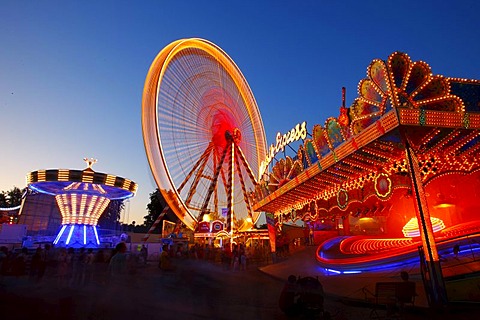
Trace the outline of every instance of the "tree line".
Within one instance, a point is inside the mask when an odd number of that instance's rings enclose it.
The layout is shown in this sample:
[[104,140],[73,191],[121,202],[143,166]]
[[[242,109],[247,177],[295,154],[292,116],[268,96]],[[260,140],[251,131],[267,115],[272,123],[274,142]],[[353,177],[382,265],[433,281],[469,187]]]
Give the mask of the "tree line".
[[21,189],[17,187],[13,187],[11,190],[5,191],[0,192],[0,208],[10,208],[19,206],[21,203],[23,195],[27,188]]

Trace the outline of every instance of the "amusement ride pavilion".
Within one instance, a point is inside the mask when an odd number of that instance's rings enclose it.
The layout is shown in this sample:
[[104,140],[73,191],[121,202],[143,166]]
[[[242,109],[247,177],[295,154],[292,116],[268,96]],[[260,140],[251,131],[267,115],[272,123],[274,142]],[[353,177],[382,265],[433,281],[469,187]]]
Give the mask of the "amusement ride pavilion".
[[388,57],[387,61],[373,60],[367,70],[367,78],[359,81],[358,96],[349,108],[342,106],[339,118],[328,118],[323,126],[315,125],[310,139],[305,139],[294,159],[287,157],[276,163],[268,177],[257,185],[255,210],[274,213],[277,222],[300,219],[311,222],[317,229],[334,229],[337,236],[322,242],[317,251],[317,259],[321,266],[342,271],[366,271],[385,267],[414,255],[418,256],[417,247],[421,247],[422,260],[434,281],[433,287],[441,285],[441,274],[437,242],[458,241],[467,237],[476,237],[480,228],[480,193],[479,151],[480,147],[480,81],[445,77],[432,74],[430,66],[421,61],[413,62],[406,53],[395,52]]
[[[137,189],[137,184],[131,180],[113,175],[94,171],[91,167],[96,160],[83,159],[89,164],[85,170],[63,169],[55,169],[39,170],[31,172],[27,175],[28,188],[35,193],[44,194],[54,198],[62,217],[61,227],[53,243],[57,247],[90,248],[97,248],[101,244],[99,235],[97,231],[97,224],[98,220],[112,200],[123,200],[134,196]],[[26,223],[30,216],[20,214],[20,223]]]

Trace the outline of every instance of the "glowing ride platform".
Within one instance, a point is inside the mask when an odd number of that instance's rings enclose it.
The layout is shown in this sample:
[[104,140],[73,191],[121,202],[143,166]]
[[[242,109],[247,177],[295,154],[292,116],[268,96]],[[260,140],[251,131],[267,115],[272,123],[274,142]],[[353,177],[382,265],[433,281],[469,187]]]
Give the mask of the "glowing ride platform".
[[[359,82],[357,97],[349,108],[341,107],[339,117],[328,118],[323,125],[315,125],[309,138],[299,148],[295,158],[286,157],[273,165],[272,172],[257,185],[254,210],[274,213],[277,228],[283,223],[300,219],[310,224],[320,226],[330,225],[336,236],[329,236],[318,248],[316,258],[322,267],[340,272],[365,271],[401,264],[413,259],[418,263],[418,247],[422,246],[432,255],[426,257],[427,261],[439,262],[436,241],[447,243],[453,239],[480,232],[480,219],[476,214],[480,198],[473,190],[479,189],[480,111],[479,104],[480,84],[478,80],[451,78],[433,74],[426,62],[412,61],[406,53],[394,52],[386,61],[374,59],[367,69],[367,77]],[[412,218],[421,222],[413,226]],[[438,250],[445,250],[442,244],[438,244]]]
[[59,169],[53,169],[33,171],[27,175],[28,188],[34,191],[54,196],[62,217],[62,226],[53,243],[57,246],[78,247],[99,247],[100,241],[96,226],[99,218],[108,206],[111,200],[120,200],[133,197],[137,189],[137,184],[130,180],[113,175],[93,171],[90,164],[85,170]]

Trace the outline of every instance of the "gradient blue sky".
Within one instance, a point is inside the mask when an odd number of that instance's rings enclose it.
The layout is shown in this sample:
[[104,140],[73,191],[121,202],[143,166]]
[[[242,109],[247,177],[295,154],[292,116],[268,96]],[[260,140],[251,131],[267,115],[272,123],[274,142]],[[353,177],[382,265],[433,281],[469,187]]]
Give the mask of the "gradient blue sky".
[[475,0],[465,1],[246,1],[104,1],[4,1],[0,2],[0,171],[0,191],[26,187],[25,177],[28,172],[39,169],[58,168],[85,169],[84,156],[98,159],[95,170],[129,178],[139,184],[139,191],[127,206],[123,221],[142,223],[150,193],[156,188],[145,154],[141,129],[141,103],[144,80],[150,64],[161,49],[172,41],[182,38],[199,37],[212,41],[228,53],[243,72],[255,96],[263,119],[268,144],[272,144],[277,131],[285,132],[298,123],[306,120],[310,131],[314,124],[323,124],[329,116],[338,116],[342,85],[347,88],[347,107],[354,100],[358,82],[365,77],[368,64],[375,58],[385,59],[394,51],[407,52],[413,60],[423,60],[430,64],[434,73],[448,76],[480,79],[480,2]]

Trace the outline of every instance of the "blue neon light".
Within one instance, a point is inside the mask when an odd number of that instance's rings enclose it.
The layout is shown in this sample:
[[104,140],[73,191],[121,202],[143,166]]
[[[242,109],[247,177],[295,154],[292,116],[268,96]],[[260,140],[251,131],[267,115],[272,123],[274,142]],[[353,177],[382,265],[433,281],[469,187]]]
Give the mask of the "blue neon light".
[[93,226],[93,231],[94,229],[95,236],[97,243],[97,245],[101,245],[100,244],[97,231],[96,226]]
[[83,236],[83,242],[85,246],[86,244],[86,225],[84,225],[83,228],[84,233]]
[[74,228],[75,225],[71,225],[68,237],[66,243],[68,245],[72,236]]
[[32,189],[34,191],[36,191],[43,194],[47,194],[49,195],[56,196],[56,194],[51,192],[48,192],[42,189],[38,188],[31,184],[30,183],[29,188]]
[[325,268],[325,272],[326,271],[330,273],[339,274],[358,274],[363,272],[360,270],[351,270],[341,271],[333,269],[327,268]]
[[56,244],[57,244],[57,243],[65,230],[67,226],[68,225],[63,225],[62,228],[56,238],[53,243]]
[[337,274],[341,274],[341,271],[336,270],[327,268],[325,270],[329,272],[336,273]]

